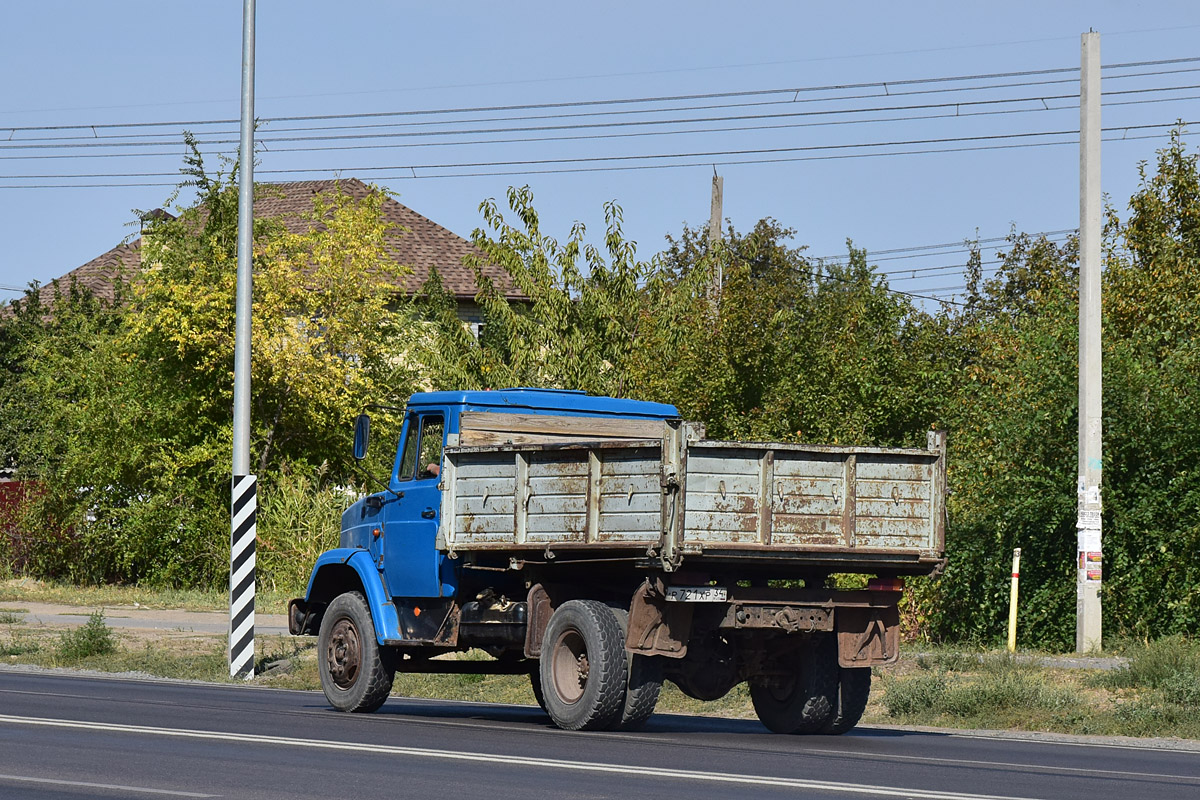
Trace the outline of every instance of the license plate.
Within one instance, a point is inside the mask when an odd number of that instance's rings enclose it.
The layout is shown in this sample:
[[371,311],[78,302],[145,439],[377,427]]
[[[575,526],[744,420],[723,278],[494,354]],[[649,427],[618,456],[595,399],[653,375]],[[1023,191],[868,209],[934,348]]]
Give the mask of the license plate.
[[727,589],[723,587],[692,587],[672,586],[667,588],[667,600],[677,602],[725,602],[727,598]]

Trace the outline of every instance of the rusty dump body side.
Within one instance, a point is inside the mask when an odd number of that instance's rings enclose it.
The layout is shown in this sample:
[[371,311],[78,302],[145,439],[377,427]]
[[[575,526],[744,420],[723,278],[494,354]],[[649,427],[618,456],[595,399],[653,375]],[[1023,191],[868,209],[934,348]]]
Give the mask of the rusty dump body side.
[[669,420],[661,424],[661,438],[616,438],[585,441],[515,441],[446,448],[442,477],[442,511],[437,546],[454,555],[510,552],[514,558],[595,558],[633,556],[658,563],[665,572],[718,565],[737,566],[763,576],[781,578],[820,572],[865,572],[890,575],[930,574],[942,567],[945,529],[945,434],[930,432],[926,449],[909,449],[708,441],[698,426]]

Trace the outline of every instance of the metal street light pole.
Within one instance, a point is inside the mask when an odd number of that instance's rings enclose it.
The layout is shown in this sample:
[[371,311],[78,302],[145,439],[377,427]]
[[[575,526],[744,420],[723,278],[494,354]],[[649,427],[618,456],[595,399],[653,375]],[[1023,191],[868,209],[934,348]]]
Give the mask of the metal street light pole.
[[239,187],[235,337],[231,521],[230,616],[228,660],[231,677],[253,678],[254,660],[255,544],[256,536],[256,476],[251,474],[249,453],[251,337],[254,132],[254,42],[255,0],[244,0],[241,87],[240,147],[238,163]]

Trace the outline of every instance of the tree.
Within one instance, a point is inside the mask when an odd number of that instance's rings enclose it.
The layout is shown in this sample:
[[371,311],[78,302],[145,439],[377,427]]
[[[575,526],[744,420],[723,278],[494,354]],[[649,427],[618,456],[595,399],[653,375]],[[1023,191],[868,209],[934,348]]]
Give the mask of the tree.
[[[948,537],[949,569],[930,599],[934,633],[944,638],[998,640],[1002,634],[1007,603],[1009,554],[1013,546],[1022,547],[1022,600],[1019,625],[1022,641],[1054,649],[1073,645],[1076,530],[1078,278],[1077,242],[1058,246],[1043,239],[1014,234],[998,276],[975,284],[967,309],[952,320],[953,360],[948,368],[957,376],[947,407],[950,431],[951,524]],[[1195,631],[1200,619],[1200,569],[1190,555],[1200,544],[1200,390],[1200,183],[1196,156],[1187,152],[1177,131],[1159,153],[1153,172],[1143,163],[1141,184],[1130,201],[1127,221],[1109,207],[1105,232],[1104,311],[1104,613],[1106,634],[1146,637]]]
[[[622,211],[614,202],[605,205],[604,251],[586,242],[586,226],[576,221],[564,243],[542,232],[529,187],[509,189],[508,203],[518,222],[510,223],[491,199],[479,206],[490,231],[476,230],[472,238],[481,255],[473,261],[484,319],[479,340],[472,337],[455,314],[455,305],[436,273],[423,289],[423,308],[429,327],[416,346],[416,358],[425,366],[431,383],[440,388],[472,389],[529,386],[585,390],[595,394],[622,396],[629,391],[628,362],[639,346],[646,283],[653,276],[653,264],[636,259],[636,244],[625,239],[621,231]],[[509,302],[479,267],[485,262],[503,267],[528,301]]]
[[[713,437],[883,444],[920,440],[935,417],[934,344],[927,328],[928,317],[890,288],[868,265],[865,252],[851,247],[846,265],[813,263],[788,242],[795,232],[765,218],[744,236],[730,226],[722,242],[710,245],[703,230],[686,228],[679,239],[669,238],[662,271],[677,298],[666,306],[687,309],[669,328],[653,328],[661,339],[641,347],[636,381],[659,399],[675,401],[686,416],[703,419]],[[719,261],[725,278],[718,305],[708,302],[707,286]]]
[[[214,585],[227,570],[237,192],[233,177],[208,175],[195,151],[186,167],[200,200],[174,218],[157,218],[145,231],[141,264],[121,306],[87,314],[67,304],[51,309],[45,334],[15,358],[20,363],[13,393],[30,398],[38,425],[17,443],[21,469],[48,487],[31,511],[33,526],[57,519],[68,534],[41,571],[76,579]],[[314,489],[351,479],[345,457],[352,417],[367,404],[408,395],[409,370],[398,358],[398,340],[410,317],[395,288],[400,270],[385,251],[379,192],[358,201],[336,192],[316,199],[313,211],[296,220],[260,220],[255,223],[252,449],[267,505],[274,481],[291,474],[314,474]],[[269,546],[272,531],[260,528],[260,542]]]

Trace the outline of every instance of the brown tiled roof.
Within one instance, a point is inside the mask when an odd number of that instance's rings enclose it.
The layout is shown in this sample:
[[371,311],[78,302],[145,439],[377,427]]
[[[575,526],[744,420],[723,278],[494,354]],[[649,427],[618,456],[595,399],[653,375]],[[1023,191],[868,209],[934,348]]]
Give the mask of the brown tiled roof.
[[[397,288],[408,294],[414,294],[428,278],[432,269],[436,267],[447,289],[461,300],[473,299],[478,290],[472,270],[461,262],[464,256],[481,254],[473,244],[388,196],[381,205],[384,219],[394,225],[387,235],[386,247],[399,263],[412,269]],[[340,189],[352,198],[361,199],[372,190],[368,185],[356,178],[261,184],[254,203],[255,218],[281,218],[290,231],[300,231],[305,227],[304,215],[312,212],[314,195]],[[115,278],[119,269],[129,279],[140,266],[140,239],[120,245],[59,278],[60,291],[67,292],[72,281],[106,300],[113,300]],[[525,299],[502,268],[485,263],[482,270],[509,299]],[[47,284],[39,292],[44,303],[52,303],[53,287]]]
[[[121,244],[68,273],[58,280],[58,291],[65,295],[70,291],[72,284],[90,291],[94,296],[109,302],[114,299],[116,278],[119,272],[124,281],[128,281],[140,267],[140,238],[130,243]],[[41,287],[38,294],[41,302],[44,307],[53,305],[55,288],[52,282]]]

